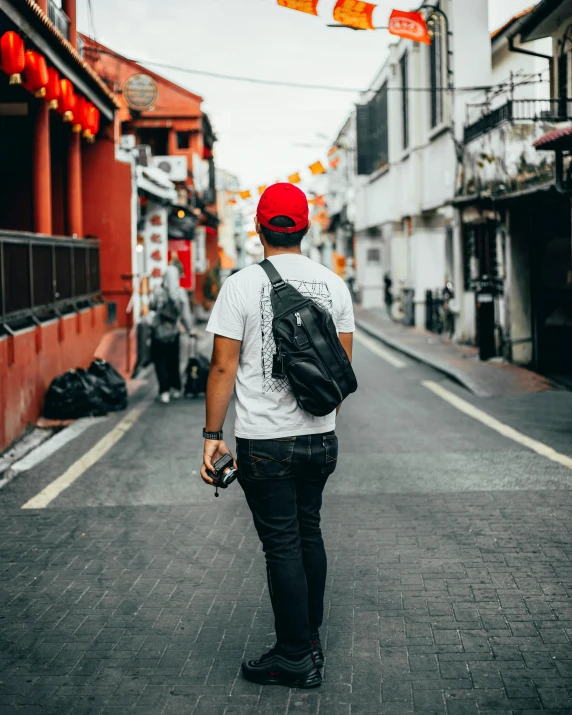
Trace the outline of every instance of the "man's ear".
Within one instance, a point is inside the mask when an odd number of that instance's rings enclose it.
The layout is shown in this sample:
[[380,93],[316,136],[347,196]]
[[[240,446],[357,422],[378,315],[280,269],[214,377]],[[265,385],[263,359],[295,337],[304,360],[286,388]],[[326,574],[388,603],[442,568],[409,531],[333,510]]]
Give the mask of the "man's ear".
[[308,221],[308,224],[304,233],[304,236],[306,236],[309,231],[312,224],[312,222],[310,221]]

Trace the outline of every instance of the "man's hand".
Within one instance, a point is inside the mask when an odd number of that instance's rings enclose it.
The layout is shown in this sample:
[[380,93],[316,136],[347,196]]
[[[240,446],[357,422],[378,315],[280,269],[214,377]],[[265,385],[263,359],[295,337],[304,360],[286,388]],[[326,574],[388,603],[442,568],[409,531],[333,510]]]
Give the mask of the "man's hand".
[[[214,463],[219,459],[226,454],[231,454],[230,450],[223,440],[205,440],[203,458],[203,464],[201,468],[201,477],[205,483],[212,485],[213,481],[207,472],[214,472]],[[236,460],[234,460],[234,467],[237,468]]]

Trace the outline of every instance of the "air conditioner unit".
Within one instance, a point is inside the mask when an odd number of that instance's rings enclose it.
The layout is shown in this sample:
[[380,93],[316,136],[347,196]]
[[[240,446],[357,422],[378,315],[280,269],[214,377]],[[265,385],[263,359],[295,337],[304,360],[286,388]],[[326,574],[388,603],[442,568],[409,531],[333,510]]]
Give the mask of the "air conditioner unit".
[[154,156],[151,165],[156,168],[158,168],[165,172],[170,180],[175,182],[180,181],[186,181],[188,174],[187,158],[184,156]]
[[136,143],[136,139],[135,135],[128,134],[120,137],[120,147],[122,150],[129,151],[135,149]]

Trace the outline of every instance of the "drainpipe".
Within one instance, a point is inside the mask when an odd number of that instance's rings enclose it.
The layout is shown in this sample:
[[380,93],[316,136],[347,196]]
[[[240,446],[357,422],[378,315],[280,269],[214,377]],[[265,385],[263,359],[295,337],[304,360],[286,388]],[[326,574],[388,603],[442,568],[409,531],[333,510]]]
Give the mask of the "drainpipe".
[[69,19],[70,22],[69,27],[69,41],[77,51],[77,23],[76,0],[62,0],[62,9]]
[[508,43],[509,51],[514,52],[545,59],[549,60],[551,67],[552,61],[552,56],[524,49],[521,47],[515,47],[514,42],[515,35],[508,38]]

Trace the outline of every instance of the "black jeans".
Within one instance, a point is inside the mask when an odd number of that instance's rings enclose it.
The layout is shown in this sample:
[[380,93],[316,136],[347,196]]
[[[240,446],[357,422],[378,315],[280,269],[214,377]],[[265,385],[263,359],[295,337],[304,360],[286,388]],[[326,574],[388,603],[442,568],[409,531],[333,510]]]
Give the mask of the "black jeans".
[[159,385],[159,393],[169,392],[170,389],[181,390],[180,361],[180,340],[178,335],[175,340],[171,342],[164,342],[153,339],[151,348],[152,352],[152,359],[154,364]]
[[310,652],[310,634],[317,632],[322,623],[327,561],[320,525],[320,511],[322,503],[322,493],[329,475],[335,470],[338,453],[337,436],[333,433],[267,440],[237,439],[237,457],[240,483],[244,491],[266,558],[269,593],[274,613],[278,646],[287,654],[300,655]]

